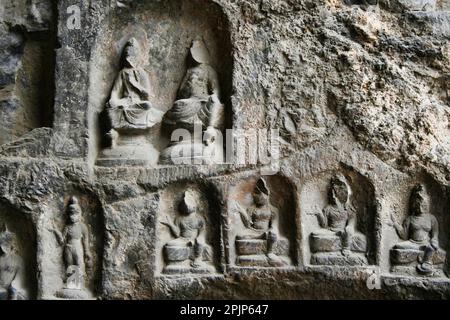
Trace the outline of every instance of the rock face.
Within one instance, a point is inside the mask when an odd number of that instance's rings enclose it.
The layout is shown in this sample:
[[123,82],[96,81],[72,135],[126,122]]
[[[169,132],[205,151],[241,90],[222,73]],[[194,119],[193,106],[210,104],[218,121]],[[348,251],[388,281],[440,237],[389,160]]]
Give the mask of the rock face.
[[252,0],[80,1],[20,0],[2,0],[0,12],[0,299],[335,299],[450,298],[450,2],[446,0],[391,0],[367,1],[331,0]]

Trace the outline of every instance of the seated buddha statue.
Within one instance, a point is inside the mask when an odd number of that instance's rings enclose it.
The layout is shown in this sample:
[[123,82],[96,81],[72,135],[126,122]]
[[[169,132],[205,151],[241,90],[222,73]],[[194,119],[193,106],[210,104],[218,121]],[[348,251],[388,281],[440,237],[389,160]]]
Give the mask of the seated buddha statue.
[[324,208],[322,212],[316,214],[319,223],[320,229],[311,233],[310,242],[312,254],[311,261],[312,264],[326,265],[363,265],[367,264],[367,259],[365,255],[367,248],[366,236],[356,230],[356,210],[350,202],[351,190],[344,175],[337,175],[331,179],[328,196],[329,200],[329,204]]
[[26,300],[28,297],[27,291],[24,287],[24,282],[25,278],[23,261],[21,257],[16,254],[16,238],[14,234],[8,231],[6,225],[0,235],[0,300]]
[[278,226],[278,220],[279,216],[278,209],[270,204],[270,192],[264,179],[260,178],[257,183],[253,195],[253,205],[246,209],[237,204],[236,205],[243,223],[244,227],[243,231],[236,236],[237,265],[244,266],[278,267],[287,266],[290,262],[288,257],[289,253],[289,241],[279,235]]
[[400,270],[403,266],[404,272],[415,268],[418,273],[424,275],[433,275],[436,266],[442,269],[446,258],[446,252],[439,247],[439,225],[436,217],[430,214],[430,200],[425,185],[419,184],[413,188],[410,199],[410,215],[404,220],[403,225],[399,225],[392,216],[392,225],[395,229],[399,237],[404,240],[396,244],[391,251],[391,262],[394,268]]
[[107,116],[111,130],[107,134],[110,146],[101,153],[97,162],[100,165],[143,165],[156,164],[159,154],[149,141],[149,130],[157,124],[162,122],[164,112],[160,110],[150,102],[151,92],[151,87],[149,77],[147,73],[143,68],[143,56],[141,47],[135,38],[131,38],[127,43],[124,49],[122,59],[122,68],[117,77],[111,92],[110,98],[106,106]]
[[179,89],[177,100],[165,116],[163,123],[165,127],[172,135],[170,145],[160,154],[160,164],[208,164],[221,162],[223,158],[223,146],[218,141],[224,126],[224,106],[220,100],[220,89],[218,75],[211,65],[208,50],[202,40],[195,40],[192,45],[188,61],[189,67]]
[[178,207],[179,214],[173,223],[169,219],[160,223],[168,227],[174,239],[168,242],[164,247],[164,253],[167,264],[163,272],[166,273],[207,273],[214,272],[214,268],[206,262],[211,260],[211,247],[205,243],[206,226],[204,217],[198,213],[197,205],[197,201],[192,190],[188,190],[183,194],[183,198]]

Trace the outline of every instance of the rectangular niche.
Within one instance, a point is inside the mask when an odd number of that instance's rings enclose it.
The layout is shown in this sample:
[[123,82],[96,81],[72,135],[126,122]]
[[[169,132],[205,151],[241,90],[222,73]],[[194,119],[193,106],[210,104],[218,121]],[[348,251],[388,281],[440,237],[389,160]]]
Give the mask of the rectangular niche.
[[[0,202],[0,238],[1,246],[8,249],[9,252],[3,253],[0,257],[0,300],[25,300],[37,298],[37,278],[36,257],[37,253],[36,240],[36,231],[31,216],[17,210]],[[9,296],[7,290],[11,285],[16,291],[15,297]]]
[[295,189],[287,179],[281,176],[274,176],[262,177],[253,175],[233,182],[229,188],[227,202],[227,243],[228,253],[227,264],[234,268],[244,268],[261,269],[274,268],[278,269],[291,268],[297,264],[297,248],[296,203],[294,196]]
[[156,237],[157,241],[156,250],[156,273],[163,276],[178,276],[182,275],[199,276],[208,276],[217,275],[220,269],[221,237],[220,219],[221,215],[221,209],[219,202],[218,191],[213,184],[206,183],[179,183],[172,185],[161,191],[160,196],[160,203],[157,215]]
[[377,264],[378,241],[377,234],[379,228],[375,203],[374,187],[366,177],[351,169],[344,169],[333,172],[325,172],[310,179],[303,184],[300,194],[300,198],[303,256],[306,265],[329,266],[362,267]]

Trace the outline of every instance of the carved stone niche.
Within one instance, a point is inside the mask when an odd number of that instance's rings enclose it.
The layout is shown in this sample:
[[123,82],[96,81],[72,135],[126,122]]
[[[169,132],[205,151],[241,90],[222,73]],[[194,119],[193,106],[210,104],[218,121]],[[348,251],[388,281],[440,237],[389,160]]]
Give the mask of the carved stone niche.
[[314,265],[349,266],[362,266],[375,264],[377,254],[376,227],[376,208],[374,198],[374,189],[368,179],[353,170],[344,170],[331,172],[318,175],[305,183],[302,188],[300,201],[301,209],[301,220],[304,250],[303,251],[305,262]]
[[73,299],[78,300],[93,299],[99,294],[101,279],[103,255],[104,229],[103,216],[100,204],[94,198],[87,195],[76,192],[65,196],[63,200],[56,201],[47,208],[42,221],[43,228],[42,243],[45,253],[40,257],[42,267],[43,299]]
[[391,272],[411,276],[445,277],[445,271],[448,276],[448,262],[449,242],[448,237],[450,222],[450,205],[448,195],[443,187],[430,178],[426,178],[419,182],[414,182],[405,190],[402,198],[398,199],[398,204],[393,204],[388,221],[388,226],[390,230],[386,235],[388,242]]
[[221,209],[218,202],[218,192],[214,186],[210,184],[179,183],[169,187],[161,192],[157,223],[156,236],[158,240],[157,248],[156,267],[158,272],[164,275],[178,275],[182,274],[201,275],[211,275],[217,273],[220,256],[220,223]]
[[6,205],[0,203],[0,300],[19,300],[36,299],[37,295],[37,281],[36,258],[37,253],[36,242],[36,234],[34,226],[30,218],[25,216],[24,214]]
[[[232,72],[231,46],[228,22],[220,6],[213,1],[167,0],[134,2],[126,11],[119,8],[112,9],[100,23],[100,27],[91,58],[88,120],[89,130],[89,161],[100,166],[139,166],[156,167],[160,165],[175,165],[171,155],[180,151],[185,155],[198,147],[208,155],[220,142],[220,132],[231,125],[230,99]],[[190,134],[181,141],[180,136],[175,134],[172,142],[172,133]],[[199,128],[200,137],[192,135],[194,126]],[[194,157],[185,160],[182,156],[177,158],[193,164]],[[210,163],[201,156],[200,163]],[[203,142],[203,136],[209,137]]]
[[228,198],[228,218],[229,264],[241,267],[270,268],[281,268],[291,266],[296,260],[296,250],[295,246],[297,230],[295,221],[296,211],[295,201],[292,193],[293,187],[285,178],[278,176],[263,177],[251,176],[230,187]]

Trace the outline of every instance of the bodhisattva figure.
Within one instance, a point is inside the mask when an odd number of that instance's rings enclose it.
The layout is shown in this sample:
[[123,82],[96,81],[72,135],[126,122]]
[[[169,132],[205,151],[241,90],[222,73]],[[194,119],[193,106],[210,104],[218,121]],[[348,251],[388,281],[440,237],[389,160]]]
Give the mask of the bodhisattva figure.
[[424,275],[433,275],[436,265],[442,270],[446,257],[446,252],[439,247],[439,225],[435,216],[430,213],[430,199],[426,187],[420,183],[413,188],[410,199],[410,214],[404,221],[402,226],[392,217],[392,225],[395,229],[399,237],[405,241],[399,243],[394,246],[391,252],[391,259],[394,269],[406,271],[414,271],[414,266],[418,273]]
[[311,233],[310,242],[312,254],[311,260],[311,264],[324,265],[365,265],[368,263],[366,255],[367,249],[367,245],[366,236],[357,230],[357,215],[356,210],[350,201],[351,197],[351,190],[346,178],[342,175],[337,175],[331,179],[329,190],[329,204],[320,212],[316,214],[321,229]]
[[237,265],[244,266],[277,267],[287,266],[290,262],[288,257],[289,253],[289,241],[279,235],[278,226],[279,213],[277,208],[270,204],[270,192],[264,179],[260,178],[257,182],[256,186],[253,192],[253,205],[248,208],[244,208],[236,203],[237,208],[244,226],[242,233],[236,236]]
[[[224,106],[220,100],[220,87],[217,73],[210,64],[210,56],[203,40],[195,40],[192,45],[188,61],[189,68],[178,92],[178,99],[167,113],[163,122],[166,128],[176,141],[172,141],[170,145],[160,154],[160,164],[204,164],[219,163],[223,161],[223,147],[219,140],[224,124]],[[182,129],[188,136],[175,134],[177,129]]]
[[63,254],[66,276],[65,287],[57,295],[63,298],[69,298],[84,299],[89,298],[89,294],[85,286],[85,279],[86,275],[92,268],[92,257],[90,253],[90,247],[88,230],[86,226],[81,220],[82,214],[78,199],[76,197],[72,197],[67,208],[68,220],[66,225],[62,233],[55,228],[53,229],[59,244],[63,246]]
[[16,254],[16,236],[12,233],[8,231],[6,226],[6,224],[0,234],[0,300],[25,300],[28,298],[28,294],[24,286],[25,274],[24,267],[24,263],[21,257]]
[[150,131],[156,124],[161,123],[164,113],[153,105],[150,101],[151,93],[151,87],[149,77],[143,67],[144,61],[141,47],[135,38],[131,38],[127,43],[124,49],[122,59],[122,69],[115,81],[106,109],[111,128],[107,136],[110,144],[110,148],[103,150],[98,159],[98,164],[103,165],[122,165],[126,164],[135,165],[152,165],[157,163],[159,154],[149,141],[148,136]]
[[167,243],[164,247],[164,253],[167,264],[164,269],[164,273],[170,273],[174,274],[181,273],[207,273],[214,272],[214,268],[206,261],[211,261],[211,247],[205,243],[206,227],[204,217],[198,212],[197,201],[193,190],[189,190],[184,193],[183,198],[178,207],[179,214],[173,223],[166,217],[167,221],[160,222],[169,228],[172,235],[175,239]]

